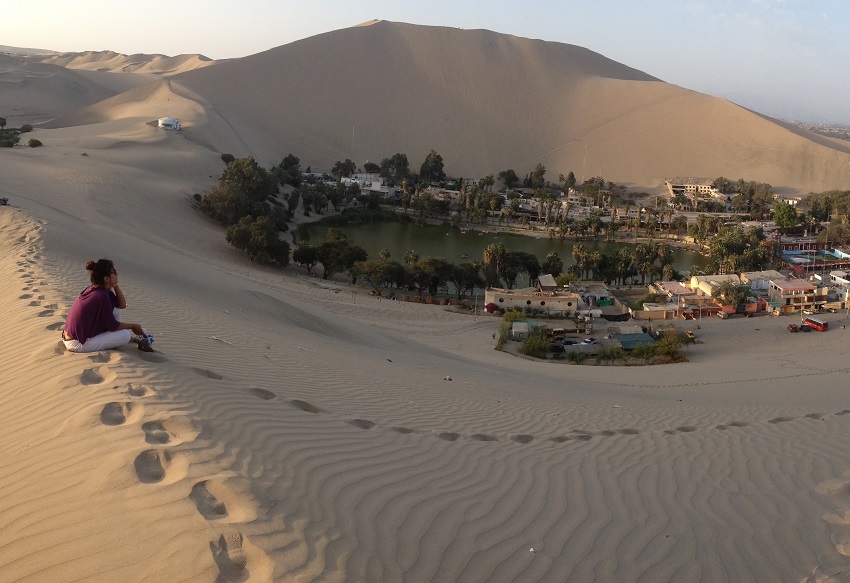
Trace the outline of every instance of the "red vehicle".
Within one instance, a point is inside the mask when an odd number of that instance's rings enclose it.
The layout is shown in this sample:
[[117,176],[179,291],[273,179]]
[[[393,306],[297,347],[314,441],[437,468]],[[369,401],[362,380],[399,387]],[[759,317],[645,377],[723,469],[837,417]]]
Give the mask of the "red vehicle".
[[788,331],[794,333],[798,332],[799,330],[799,326],[795,324],[789,324],[787,327]]
[[815,330],[822,331],[828,331],[828,322],[824,321],[819,318],[809,316],[806,318],[804,323],[810,327]]

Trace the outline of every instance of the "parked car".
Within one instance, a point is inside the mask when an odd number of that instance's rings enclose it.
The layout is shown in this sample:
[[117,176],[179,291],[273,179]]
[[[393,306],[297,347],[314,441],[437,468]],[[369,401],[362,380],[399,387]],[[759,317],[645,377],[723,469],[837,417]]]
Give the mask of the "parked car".
[[695,336],[693,331],[691,330],[687,330],[686,333],[687,338],[693,340],[695,339]]
[[550,351],[554,353],[558,352],[556,353],[564,352],[564,345],[560,343],[558,343],[552,342],[554,343],[550,343]]
[[717,312],[717,316],[721,319],[728,319],[729,317],[729,316],[726,312],[720,311],[721,312]]
[[798,332],[799,330],[799,326],[795,324],[789,324],[787,327],[788,331],[794,333]]
[[593,338],[584,338],[586,339],[582,340],[581,344],[586,345],[591,345],[598,344],[597,340]]
[[830,308],[827,310],[831,313],[836,313],[836,308]]
[[799,326],[799,330],[803,332],[810,332],[812,329],[812,327],[806,324],[804,324]]
[[803,312],[806,315],[813,315],[815,312],[813,310],[809,309],[804,309]]
[[576,342],[572,340],[567,340],[569,339],[565,340],[561,343],[565,346],[568,345],[572,345],[576,344]]

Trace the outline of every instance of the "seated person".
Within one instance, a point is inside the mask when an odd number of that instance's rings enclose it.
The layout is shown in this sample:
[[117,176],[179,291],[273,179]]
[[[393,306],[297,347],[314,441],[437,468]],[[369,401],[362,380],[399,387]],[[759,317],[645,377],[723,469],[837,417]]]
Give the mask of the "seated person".
[[118,347],[134,341],[140,349],[147,352],[154,352],[140,324],[121,322],[121,310],[126,308],[126,300],[118,284],[118,273],[110,259],[101,259],[97,261],[90,261],[85,265],[90,274],[91,285],[84,290],[75,300],[69,312],[62,335],[63,342],[70,352],[94,352]]

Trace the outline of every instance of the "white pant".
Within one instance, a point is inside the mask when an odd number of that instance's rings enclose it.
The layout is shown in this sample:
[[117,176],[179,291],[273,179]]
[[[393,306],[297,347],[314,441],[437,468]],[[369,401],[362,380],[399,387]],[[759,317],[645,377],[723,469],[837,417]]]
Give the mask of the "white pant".
[[[129,343],[133,334],[130,330],[124,329],[125,330],[108,331],[88,339],[85,343],[81,343],[77,340],[63,340],[67,350],[80,353],[95,352],[119,347]],[[121,322],[121,309],[114,308],[113,313],[117,321]]]

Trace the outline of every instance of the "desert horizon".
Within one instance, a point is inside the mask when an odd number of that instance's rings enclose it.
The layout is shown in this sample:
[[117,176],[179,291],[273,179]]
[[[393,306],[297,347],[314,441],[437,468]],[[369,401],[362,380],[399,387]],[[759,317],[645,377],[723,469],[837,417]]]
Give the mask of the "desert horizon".
[[[225,168],[220,155],[252,156],[268,167],[292,152],[304,167],[350,158],[362,163],[405,151],[414,166],[433,148],[443,154],[449,174],[473,176],[545,164],[550,175],[571,171],[645,189],[670,176],[724,176],[767,181],[780,191],[801,193],[845,187],[850,181],[850,145],[790,127],[720,99],[671,85],[580,47],[496,34],[380,21],[287,44],[246,58],[217,62],[195,55],[140,60],[105,52],[51,57],[51,62],[0,54],[0,114],[11,128],[30,122],[41,147],[0,148],[0,250],[0,339],[6,351],[0,379],[0,523],[0,582],[75,581],[807,581],[848,581],[850,453],[842,440],[848,429],[846,313],[829,314],[830,331],[789,335],[786,318],[707,319],[680,364],[652,366],[580,366],[524,358],[494,349],[499,317],[375,297],[343,276],[322,281],[294,265],[282,270],[251,262],[225,240],[223,227],[195,209],[193,195],[212,189]],[[127,300],[126,321],[140,322],[155,338],[153,354],[128,346],[86,354],[67,352],[60,336],[71,305],[90,280],[84,264],[103,257],[113,259]],[[182,131],[164,131],[148,123],[166,115],[180,119]],[[495,71],[519,79],[516,91],[503,91]],[[682,136],[699,136],[692,148],[682,148]],[[680,332],[694,324],[675,319]]]

